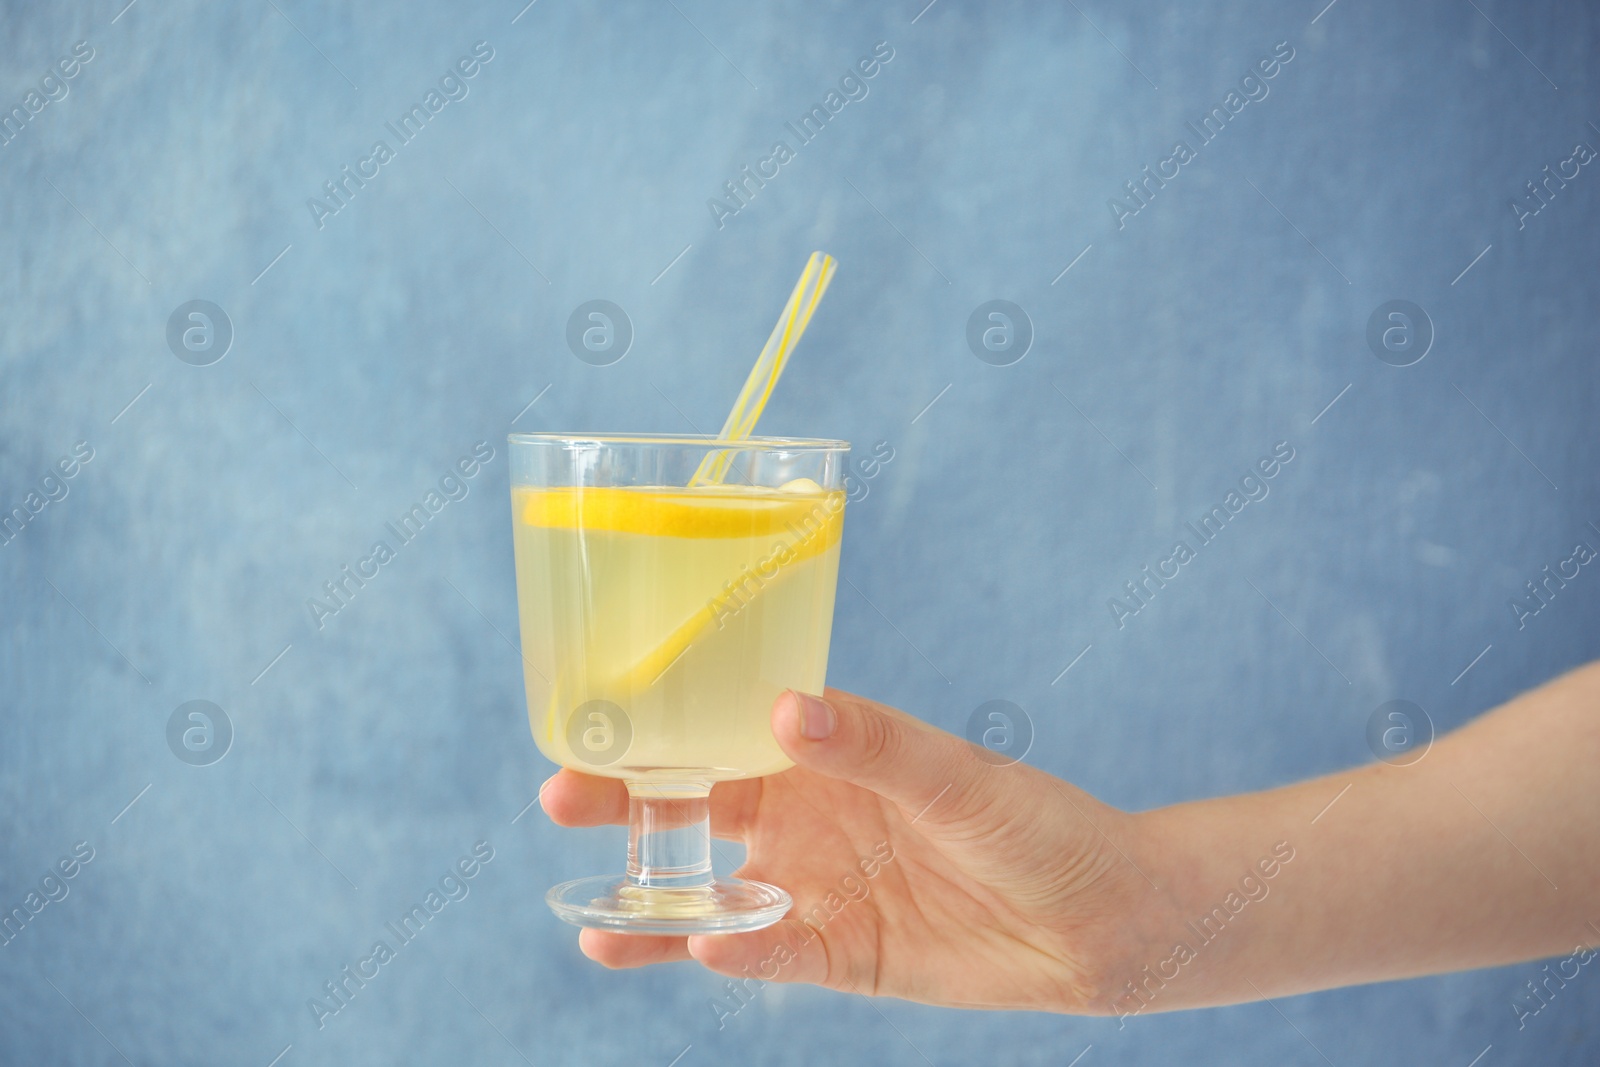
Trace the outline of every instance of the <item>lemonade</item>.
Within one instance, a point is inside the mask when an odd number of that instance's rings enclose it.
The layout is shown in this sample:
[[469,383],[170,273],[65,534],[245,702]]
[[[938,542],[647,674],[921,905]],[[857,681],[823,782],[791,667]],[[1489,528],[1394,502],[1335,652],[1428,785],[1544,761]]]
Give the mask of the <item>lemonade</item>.
[[846,495],[801,477],[778,488],[717,484],[692,487],[514,487],[514,535],[525,676],[533,736],[544,755],[563,766],[637,782],[702,782],[767,775],[791,765],[769,730],[770,707],[784,688],[819,693],[824,685]]

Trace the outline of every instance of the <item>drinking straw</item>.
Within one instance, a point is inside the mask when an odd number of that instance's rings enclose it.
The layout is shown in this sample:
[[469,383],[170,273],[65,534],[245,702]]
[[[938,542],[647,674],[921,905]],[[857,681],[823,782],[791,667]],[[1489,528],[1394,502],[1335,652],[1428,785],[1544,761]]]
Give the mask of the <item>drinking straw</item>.
[[[751,434],[792,352],[802,336],[835,271],[836,261],[830,255],[817,251],[812,253],[764,347],[753,367],[718,436],[718,441],[742,441]],[[726,474],[734,450],[719,450],[706,455],[689,484],[693,486],[721,483]]]
[[[736,442],[749,438],[792,352],[802,336],[835,271],[836,261],[821,251],[812,253],[783,310],[718,436],[718,442]],[[731,592],[716,596],[619,677],[618,684],[630,688],[651,685],[726,608]],[[688,485],[692,487],[721,484],[736,449],[722,449],[708,452]],[[820,552],[828,543],[820,531],[810,536],[809,543],[797,547],[797,560]]]

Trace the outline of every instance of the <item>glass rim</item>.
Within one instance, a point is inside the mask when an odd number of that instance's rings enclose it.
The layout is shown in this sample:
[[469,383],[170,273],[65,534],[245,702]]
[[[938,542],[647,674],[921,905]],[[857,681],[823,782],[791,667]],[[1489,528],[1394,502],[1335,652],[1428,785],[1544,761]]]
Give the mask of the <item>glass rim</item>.
[[780,451],[848,451],[851,446],[848,441],[833,439],[753,436],[738,440],[731,440],[708,434],[604,434],[537,432],[514,432],[506,435],[510,444],[536,444],[576,446],[645,445],[691,446],[735,450]]

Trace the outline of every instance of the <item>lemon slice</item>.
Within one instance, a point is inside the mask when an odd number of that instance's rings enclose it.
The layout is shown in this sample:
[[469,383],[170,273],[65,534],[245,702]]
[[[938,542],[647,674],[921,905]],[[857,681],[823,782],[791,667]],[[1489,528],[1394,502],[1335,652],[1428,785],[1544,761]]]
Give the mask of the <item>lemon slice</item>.
[[632,487],[565,487],[518,490],[517,514],[521,522],[531,526],[706,539],[762,536],[782,531],[791,524],[801,522],[830,495],[810,479],[798,479],[777,490],[754,487],[720,486],[690,490],[674,488]]
[[820,485],[811,479],[803,478],[792,479],[780,486],[780,491],[790,493],[803,493],[817,495],[821,495],[825,492]]
[[[594,487],[518,488],[516,507],[517,520],[532,526],[698,539],[747,538],[786,532],[790,537],[776,544],[768,557],[750,568],[771,571],[759,579],[763,587],[783,578],[794,565],[822,553],[840,540],[845,493],[826,490],[810,478],[799,478],[776,488],[718,485],[690,489],[658,487]],[[635,692],[652,684],[719,616],[734,609],[748,576],[742,572],[612,682],[616,692]],[[552,691],[552,712],[557,698]]]
[[[743,587],[740,580],[748,575],[741,574],[680,625],[659,644],[618,678],[616,683],[625,691],[635,691],[651,684],[675,662],[692,643],[724,613],[734,611]],[[797,540],[777,547],[769,558],[775,568],[772,576],[761,579],[763,588],[782,579],[796,564],[820,554],[839,541],[843,525],[837,518],[843,502],[841,493],[836,508]],[[816,501],[817,508],[827,508],[829,500]]]

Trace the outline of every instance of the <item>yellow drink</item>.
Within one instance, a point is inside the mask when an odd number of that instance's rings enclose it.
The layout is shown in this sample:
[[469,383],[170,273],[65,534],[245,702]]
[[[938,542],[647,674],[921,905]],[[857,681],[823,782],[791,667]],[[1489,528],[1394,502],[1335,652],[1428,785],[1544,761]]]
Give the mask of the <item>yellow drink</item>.
[[769,709],[784,688],[821,692],[828,653],[845,495],[802,478],[779,489],[743,486],[514,488],[513,507],[520,622],[532,734],[544,755],[563,766],[637,782],[709,781],[768,775],[791,765],[770,733]]

